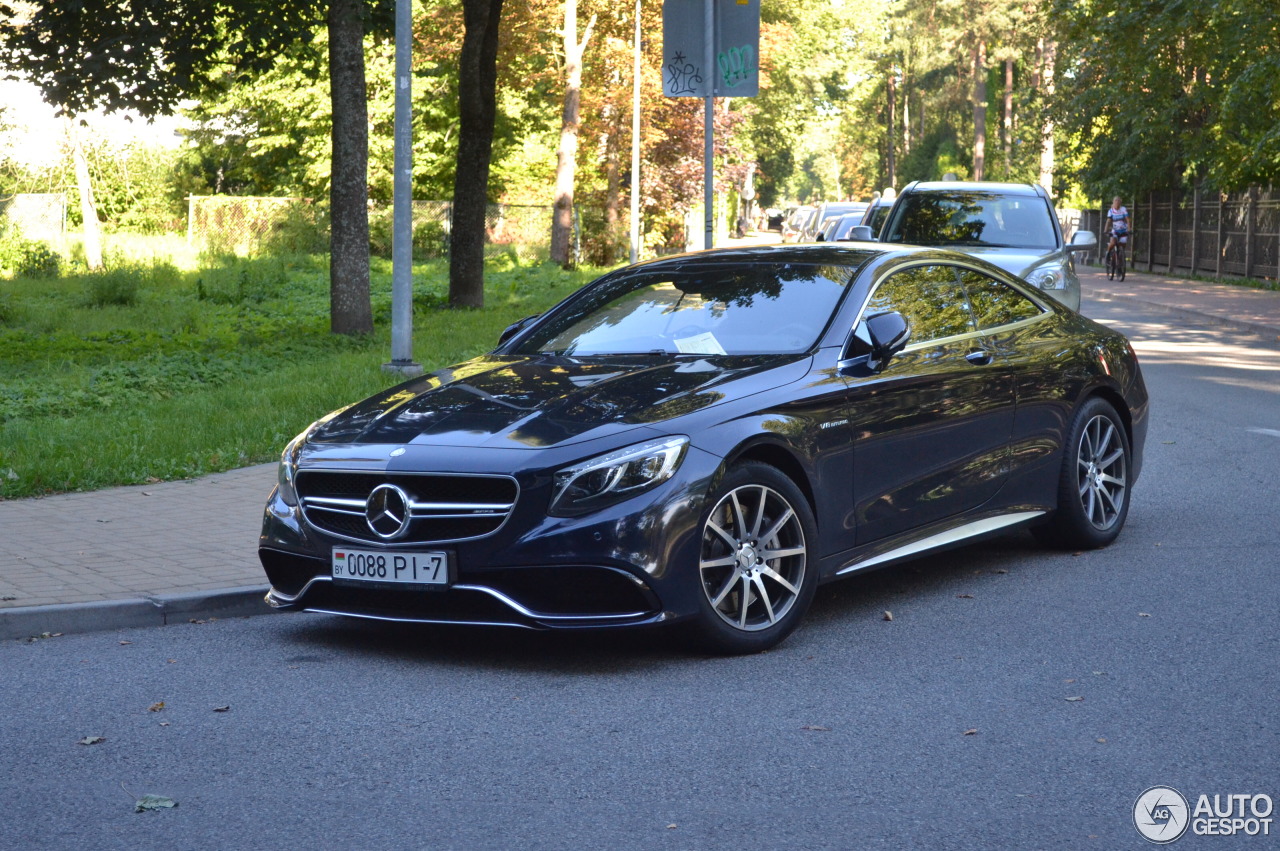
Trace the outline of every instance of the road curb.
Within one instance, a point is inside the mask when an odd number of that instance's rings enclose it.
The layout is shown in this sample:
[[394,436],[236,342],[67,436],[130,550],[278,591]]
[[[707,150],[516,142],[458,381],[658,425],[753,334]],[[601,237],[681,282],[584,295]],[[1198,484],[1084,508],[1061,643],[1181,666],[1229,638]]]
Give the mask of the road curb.
[[74,634],[182,623],[195,619],[248,616],[275,612],[263,600],[269,587],[263,585],[127,599],[0,609],[0,640],[20,639],[47,634]]
[[1216,325],[1233,328],[1266,337],[1280,340],[1280,328],[1221,316],[1187,308],[1172,306],[1128,294],[1116,293],[1090,286],[1085,293],[1086,297],[1093,297],[1135,304],[1154,309],[1182,318],[1205,322]]

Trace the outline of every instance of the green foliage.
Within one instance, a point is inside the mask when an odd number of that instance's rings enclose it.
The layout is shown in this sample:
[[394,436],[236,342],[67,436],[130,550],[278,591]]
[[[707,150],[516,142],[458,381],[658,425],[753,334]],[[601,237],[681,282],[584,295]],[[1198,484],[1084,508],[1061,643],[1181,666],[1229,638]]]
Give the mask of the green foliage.
[[[389,350],[390,264],[376,259],[372,277],[376,330],[373,336],[350,338],[329,333],[327,260],[321,256],[292,255],[249,259],[207,258],[205,269],[185,273],[164,262],[120,264],[115,277],[136,285],[136,303],[89,307],[85,294],[91,275],[70,276],[35,288],[22,281],[0,283],[0,498],[191,476],[274,459],[288,439],[319,415],[390,385],[394,379],[380,371]],[[447,311],[447,264],[438,261],[415,266],[414,331],[418,359],[432,370],[491,349],[500,331],[518,318],[544,310],[596,275],[596,269],[568,274],[551,265],[529,266],[507,256],[488,263],[486,309],[471,311]],[[87,447],[92,447],[93,464],[85,463]]]
[[63,258],[45,242],[17,237],[6,238],[0,235],[0,270],[6,270],[17,277],[34,278],[47,278],[56,277],[62,272]]
[[1129,197],[1203,178],[1224,191],[1280,180],[1280,22],[1273,3],[1262,0],[1219,0],[1209,3],[1129,4],[1113,0],[1077,3],[1058,0],[1053,11],[1061,26],[1061,57],[1070,73],[1063,77],[1054,106],[1082,163],[1081,178],[1094,198],[1118,194]]

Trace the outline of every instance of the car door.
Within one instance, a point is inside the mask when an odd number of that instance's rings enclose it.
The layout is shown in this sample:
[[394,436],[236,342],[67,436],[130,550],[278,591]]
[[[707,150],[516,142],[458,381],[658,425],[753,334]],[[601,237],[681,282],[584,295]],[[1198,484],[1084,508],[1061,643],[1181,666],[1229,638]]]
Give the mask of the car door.
[[880,312],[899,311],[913,329],[907,346],[878,373],[850,372],[850,419],[854,440],[853,500],[859,545],[917,528],[981,506],[996,494],[1007,476],[1007,456],[1015,409],[1012,379],[992,358],[988,339],[979,332],[956,266],[934,262],[895,270],[876,285],[865,306],[861,321]]

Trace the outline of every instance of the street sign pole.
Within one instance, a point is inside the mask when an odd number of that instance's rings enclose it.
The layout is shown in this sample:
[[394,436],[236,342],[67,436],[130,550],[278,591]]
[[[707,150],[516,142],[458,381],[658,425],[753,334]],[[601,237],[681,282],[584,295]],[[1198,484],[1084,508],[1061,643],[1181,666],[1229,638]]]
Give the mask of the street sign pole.
[[715,58],[715,0],[704,0],[704,65],[708,76],[704,109],[704,206],[705,210],[704,223],[704,249],[714,248],[714,87],[710,80],[714,78]]
[[395,21],[395,86],[393,208],[392,361],[383,365],[383,371],[412,376],[422,374],[423,368],[412,358],[412,139],[411,116],[411,55],[412,35],[411,0],[396,0]]

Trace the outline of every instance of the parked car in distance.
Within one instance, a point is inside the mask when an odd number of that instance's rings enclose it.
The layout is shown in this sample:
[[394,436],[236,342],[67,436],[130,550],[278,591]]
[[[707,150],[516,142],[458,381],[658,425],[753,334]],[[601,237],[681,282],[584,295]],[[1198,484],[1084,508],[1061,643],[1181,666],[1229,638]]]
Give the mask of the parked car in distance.
[[827,223],[832,219],[845,214],[863,212],[868,207],[868,202],[825,202],[817,206],[815,213],[809,218],[796,241],[803,242],[817,241],[817,237],[822,233]]
[[912,182],[899,193],[879,235],[880,241],[957,249],[983,259],[1025,280],[1076,311],[1080,304],[1080,284],[1074,265],[1073,252],[1096,250],[1097,240],[1091,232],[1077,232],[1070,243],[1065,240],[1049,193],[1040,185],[958,181]]
[[860,226],[865,212],[855,212],[841,215],[828,221],[827,225],[817,241],[833,242],[838,241],[846,241],[856,239],[851,234],[854,228]]
[[874,239],[878,239],[881,229],[896,198],[896,191],[891,186],[873,198],[859,223],[870,228]]
[[800,233],[803,229],[805,224],[814,211],[814,206],[803,205],[795,208],[788,214],[783,223],[781,232],[783,243],[793,243],[797,241]]
[[796,627],[821,583],[997,533],[1028,527],[1046,544],[1078,550],[1109,545],[1122,530],[1141,467],[1148,417],[1148,395],[1132,348],[1123,336],[1068,309],[1001,269],[964,253],[879,243],[717,249],[665,258],[609,272],[548,311],[509,326],[492,352],[402,383],[319,419],[285,446],[258,542],[272,606],[377,620],[561,629],[686,625],[705,647],[724,653],[756,652],[775,645]]

